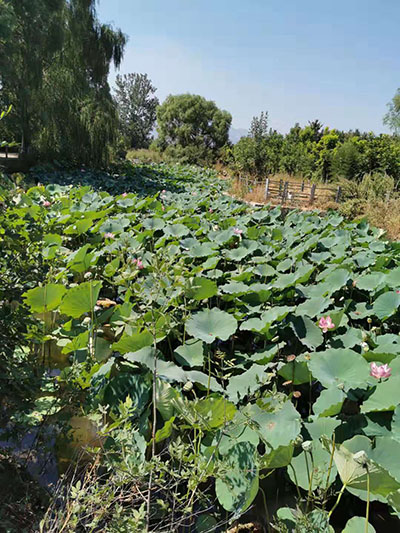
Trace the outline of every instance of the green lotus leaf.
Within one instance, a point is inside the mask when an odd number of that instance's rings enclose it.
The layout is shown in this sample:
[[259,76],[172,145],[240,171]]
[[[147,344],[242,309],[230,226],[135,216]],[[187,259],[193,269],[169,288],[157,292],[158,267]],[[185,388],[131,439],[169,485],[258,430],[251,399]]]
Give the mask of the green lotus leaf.
[[181,237],[186,236],[189,232],[190,230],[183,224],[181,224],[177,223],[179,224],[174,224],[164,227],[164,233],[169,236],[174,237]]
[[223,457],[226,466],[221,476],[217,478],[215,488],[218,501],[223,508],[227,511],[236,513],[238,515],[244,512],[251,504],[258,493],[259,481],[258,471],[255,460],[255,455],[256,449],[253,444],[246,442],[240,442],[229,448],[229,449]]
[[330,349],[323,352],[312,353],[309,367],[314,378],[318,380],[326,388],[334,387],[344,389],[355,388],[365,386],[369,377],[370,367],[363,357],[358,353],[351,350],[341,349]]
[[254,404],[246,406],[244,412],[255,425],[254,429],[258,432],[261,438],[273,449],[279,448],[281,446],[287,446],[293,442],[300,432],[300,415],[290,401],[286,401],[280,408],[273,412],[269,412]]
[[395,375],[380,383],[376,379],[376,386],[374,383],[374,389],[371,395],[362,403],[361,410],[363,413],[367,413],[377,411],[393,411],[397,406],[399,402],[398,393],[400,386],[400,375],[395,376]]
[[152,345],[154,341],[152,334],[148,330],[144,330],[144,331],[130,335],[124,333],[121,338],[117,342],[112,345],[112,350],[119,352],[123,354],[130,352],[135,352],[141,349]]
[[366,521],[365,517],[360,517],[356,516],[358,517],[353,517],[349,519],[342,533],[375,533],[376,531],[374,527],[370,524],[369,522],[366,529]]
[[233,316],[217,308],[212,308],[201,311],[192,316],[186,323],[186,327],[187,333],[195,338],[200,339],[209,344],[213,342],[217,338],[224,341],[228,340],[230,336],[234,334],[237,328],[237,321]]
[[214,429],[224,425],[231,421],[235,415],[236,411],[235,405],[220,396],[211,396],[207,398],[199,400],[194,406],[196,412],[207,426]]
[[255,364],[248,370],[239,375],[234,376],[230,378],[226,391],[229,399],[236,402],[248,395],[253,393],[266,383],[271,380],[265,372],[263,367]]
[[288,469],[288,474],[293,483],[298,485],[307,491],[311,485],[313,491],[319,489],[324,489],[329,486],[334,482],[337,475],[337,470],[334,464],[330,468],[331,460],[331,455],[322,445],[317,439],[311,443],[311,451],[302,451],[300,454],[293,458]]
[[67,291],[62,301],[60,308],[61,313],[65,314],[73,318],[78,318],[84,314],[91,312],[96,304],[100,291],[102,285],[102,281],[96,281],[92,282],[86,282],[72,288]]
[[199,367],[203,366],[204,360],[204,346],[202,340],[189,339],[184,345],[180,346],[175,349],[175,356],[178,362],[184,366],[195,367]]
[[171,362],[167,362],[159,358],[159,353],[152,347],[146,347],[134,352],[125,353],[124,358],[131,362],[138,363],[145,366],[152,372],[156,372],[157,377],[169,381],[185,382],[187,379],[186,374],[183,369]]
[[201,277],[197,277],[192,280],[191,285],[186,292],[186,297],[196,300],[204,300],[216,295],[218,291],[217,284],[213,281],[207,278]]
[[313,410],[315,414],[321,417],[326,417],[333,416],[337,414],[341,411],[344,401],[346,397],[345,393],[339,388],[332,387],[328,389],[323,390],[320,395],[316,401],[313,405]]
[[298,358],[285,364],[279,369],[278,374],[286,381],[291,381],[295,385],[309,383],[311,378],[311,374],[308,368],[307,362],[300,356]]
[[301,317],[297,316],[293,316],[291,319],[291,326],[293,330],[298,338],[303,344],[309,348],[316,348],[322,344],[324,339],[323,335],[320,328],[308,317],[306,316]]
[[385,320],[393,315],[397,311],[400,304],[400,294],[396,292],[386,292],[378,297],[374,302],[373,307],[373,312],[380,320]]
[[[142,224],[144,228],[148,230],[155,231],[160,230],[164,228],[165,224],[164,220],[161,218],[154,217],[152,218],[148,218],[144,220]],[[112,231],[110,230],[105,230],[108,231]]]
[[64,285],[51,283],[43,286],[28,290],[23,295],[25,302],[30,308],[32,312],[43,313],[56,309],[60,304],[67,290]]

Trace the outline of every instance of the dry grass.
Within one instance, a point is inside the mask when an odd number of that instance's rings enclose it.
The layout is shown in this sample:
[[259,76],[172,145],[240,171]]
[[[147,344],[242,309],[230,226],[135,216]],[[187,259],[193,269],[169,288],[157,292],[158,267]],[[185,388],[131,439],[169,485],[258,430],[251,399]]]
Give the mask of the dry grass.
[[394,199],[387,202],[379,201],[368,204],[364,213],[363,214],[371,224],[386,231],[386,236],[391,240],[400,240],[400,199]]
[[[310,203],[309,198],[312,185],[311,181],[303,181],[301,177],[292,178],[284,174],[277,174],[269,178],[274,182],[275,191],[277,183],[281,178],[283,182],[288,181],[290,194],[288,199],[282,204],[282,200],[274,191],[267,199],[265,196],[265,181],[261,182],[257,182],[251,178],[247,179],[236,178],[232,180],[232,184],[229,192],[233,197],[249,202],[272,205],[282,205],[286,207],[293,208],[297,207],[301,209],[305,208],[310,209],[326,209],[327,204],[334,204],[337,208],[337,204],[333,202],[335,192],[333,187],[332,191],[316,189],[316,195],[314,201]],[[297,196],[300,194],[299,184],[304,184],[302,197]]]

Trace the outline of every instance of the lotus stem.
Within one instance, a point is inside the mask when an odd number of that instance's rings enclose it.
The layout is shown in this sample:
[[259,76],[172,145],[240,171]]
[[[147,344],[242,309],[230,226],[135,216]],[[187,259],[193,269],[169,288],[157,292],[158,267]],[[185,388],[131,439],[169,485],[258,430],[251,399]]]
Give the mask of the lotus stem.
[[366,463],[367,479],[367,498],[366,509],[365,528],[365,533],[368,533],[369,519],[370,496],[370,476],[368,468],[368,466]]
[[328,514],[328,518],[330,518],[332,514],[340,502],[342,496],[346,487],[346,483],[345,485],[344,483],[339,493],[336,501],[334,505]]

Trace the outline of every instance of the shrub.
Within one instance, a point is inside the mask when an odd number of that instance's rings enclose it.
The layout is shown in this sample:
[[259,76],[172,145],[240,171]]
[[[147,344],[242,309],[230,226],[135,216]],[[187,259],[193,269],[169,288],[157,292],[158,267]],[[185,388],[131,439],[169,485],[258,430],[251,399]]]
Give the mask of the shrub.
[[393,178],[385,173],[376,172],[378,173],[365,174],[359,186],[359,196],[369,201],[384,200],[391,196],[393,194],[395,187],[395,183]]
[[351,219],[357,217],[361,215],[365,212],[367,205],[365,201],[359,198],[352,198],[341,204],[340,203],[339,212],[344,216]]

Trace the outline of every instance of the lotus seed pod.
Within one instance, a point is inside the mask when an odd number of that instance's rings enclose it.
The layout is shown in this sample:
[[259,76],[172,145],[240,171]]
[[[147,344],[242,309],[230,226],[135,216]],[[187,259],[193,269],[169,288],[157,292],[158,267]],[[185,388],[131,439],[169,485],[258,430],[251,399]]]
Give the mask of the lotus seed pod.
[[360,452],[355,453],[353,457],[355,461],[359,464],[364,466],[366,465],[368,461],[368,457],[365,451],[364,450],[358,451]]
[[304,440],[302,435],[298,435],[294,441],[293,440],[294,446],[298,446],[302,445],[303,441]]
[[183,390],[186,392],[190,392],[193,388],[193,383],[191,381],[187,381],[183,388]]
[[370,325],[372,323],[372,319],[369,317],[368,319],[367,317],[367,321]]
[[304,441],[302,444],[302,449],[306,452],[312,452],[313,446],[313,445],[312,441],[311,441],[307,440],[309,441]]

